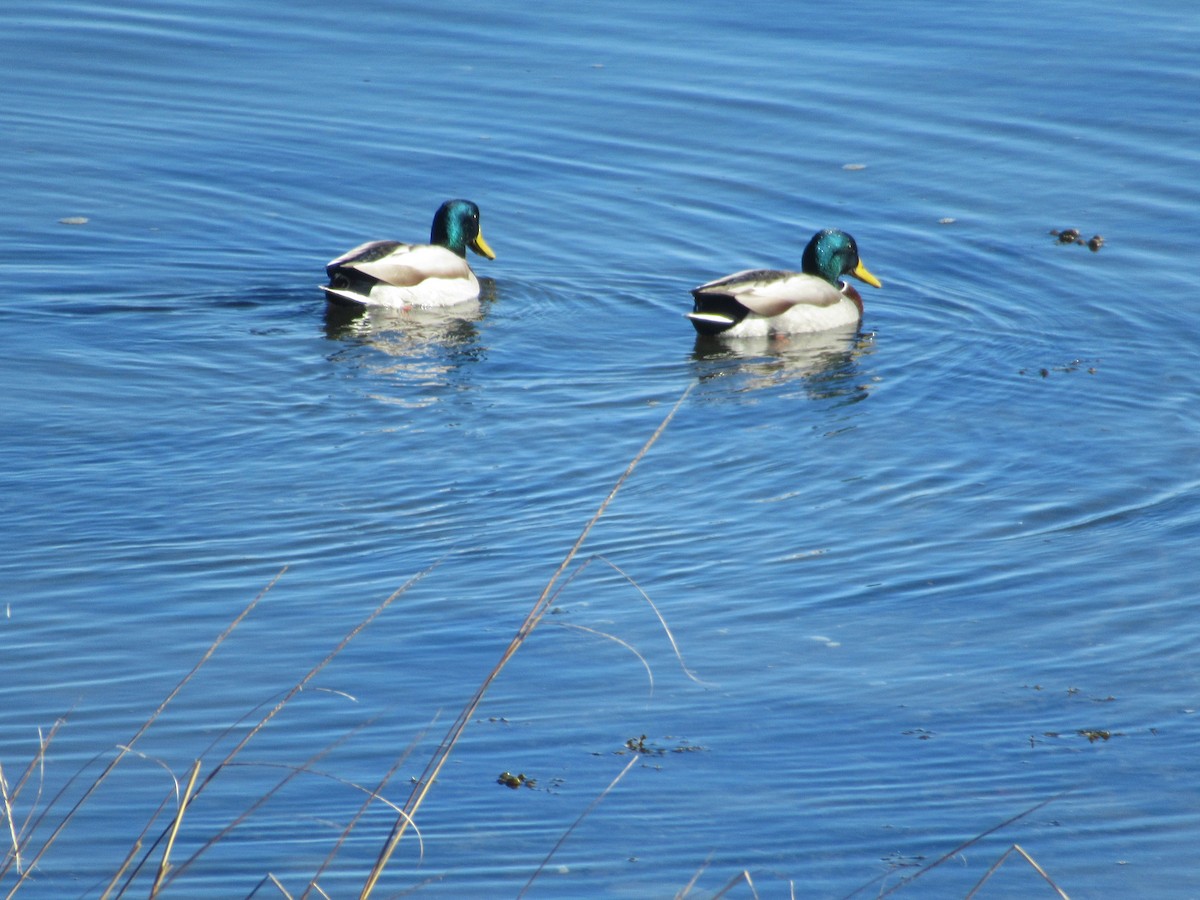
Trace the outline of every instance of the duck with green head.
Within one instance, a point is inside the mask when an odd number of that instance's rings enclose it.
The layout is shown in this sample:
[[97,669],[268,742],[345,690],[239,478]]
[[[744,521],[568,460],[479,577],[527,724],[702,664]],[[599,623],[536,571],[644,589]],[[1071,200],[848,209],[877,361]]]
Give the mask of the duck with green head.
[[745,270],[693,288],[694,310],[687,314],[699,334],[729,337],[749,337],[793,333],[818,332],[857,324],[863,316],[863,302],[855,288],[840,279],[848,274],[878,288],[882,283],[861,263],[856,243],[849,234],[835,229],[825,229],[813,236],[802,255],[802,272],[771,270]]
[[395,308],[449,306],[474,300],[479,296],[479,282],[466,260],[466,248],[491,260],[496,256],[481,235],[479,207],[469,200],[455,199],[443,203],[434,216],[429,244],[411,244],[392,241],[371,241],[358,246],[328,263],[326,267],[329,285],[321,286],[330,302],[357,307],[376,306]]

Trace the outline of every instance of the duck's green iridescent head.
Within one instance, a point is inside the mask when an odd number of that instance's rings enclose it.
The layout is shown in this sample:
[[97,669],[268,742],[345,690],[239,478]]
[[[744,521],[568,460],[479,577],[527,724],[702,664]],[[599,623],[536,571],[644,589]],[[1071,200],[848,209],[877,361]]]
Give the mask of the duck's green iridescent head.
[[814,235],[805,249],[802,258],[802,271],[808,274],[818,276],[836,287],[842,275],[851,275],[877,288],[881,287],[880,281],[866,269],[859,257],[856,243],[851,235],[836,229],[825,229]]
[[460,256],[465,257],[468,246],[476,253],[489,259],[495,259],[495,254],[483,239],[480,228],[480,211],[476,204],[467,200],[455,199],[444,202],[435,215],[431,231],[431,244],[444,246]]

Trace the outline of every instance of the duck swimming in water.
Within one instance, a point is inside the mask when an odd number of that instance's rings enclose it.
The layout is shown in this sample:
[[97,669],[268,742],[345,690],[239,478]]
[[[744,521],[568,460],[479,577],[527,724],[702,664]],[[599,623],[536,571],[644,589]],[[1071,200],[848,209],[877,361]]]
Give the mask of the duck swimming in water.
[[746,337],[823,331],[859,323],[863,314],[863,302],[854,287],[841,280],[841,276],[850,275],[879,289],[882,283],[862,264],[854,238],[841,230],[827,229],[815,234],[804,250],[800,272],[761,269],[741,271],[693,288],[694,310],[687,314],[699,334],[729,337]]
[[361,307],[372,306],[393,308],[449,306],[474,300],[479,296],[479,282],[466,260],[466,248],[491,260],[496,256],[481,234],[479,207],[471,201],[456,199],[445,202],[434,215],[429,244],[412,244],[393,241],[371,241],[358,246],[328,263],[326,268],[330,284],[321,287],[330,301],[337,304]]

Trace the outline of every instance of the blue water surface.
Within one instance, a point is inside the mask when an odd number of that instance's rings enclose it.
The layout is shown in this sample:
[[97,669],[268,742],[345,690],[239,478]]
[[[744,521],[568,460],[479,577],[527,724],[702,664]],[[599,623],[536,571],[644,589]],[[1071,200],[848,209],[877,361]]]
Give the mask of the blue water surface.
[[[101,896],[111,881],[148,893],[193,760],[207,780],[175,838],[169,895],[206,897],[304,891],[313,878],[330,897],[358,896],[398,814],[371,791],[399,807],[621,475],[672,415],[578,549],[544,619],[490,686],[372,895],[614,897],[725,896],[967,896],[1057,896],[1016,844],[1070,897],[1195,897],[1200,615],[1193,561],[1199,530],[1200,279],[1190,265],[1199,201],[1200,11],[1168,0],[1119,9],[1071,0],[1042,8],[744,3],[459,5],[17,1],[6,6],[0,262],[0,427],[0,763],[5,788],[2,889],[24,896]],[[690,286],[744,267],[796,267],[806,239],[821,226],[849,230],[884,289],[866,289],[861,331],[755,342],[698,341],[686,319]],[[423,240],[437,204],[454,195],[476,200],[496,261],[471,257],[485,294],[472,314],[350,316],[325,307],[324,262],[365,239]],[[1097,252],[1049,234],[1068,226],[1105,239]],[[416,579],[341,650],[340,641],[409,580]],[[251,729],[325,661],[262,730]],[[269,587],[209,659],[211,644]],[[505,771],[532,781],[515,790],[496,783]]]

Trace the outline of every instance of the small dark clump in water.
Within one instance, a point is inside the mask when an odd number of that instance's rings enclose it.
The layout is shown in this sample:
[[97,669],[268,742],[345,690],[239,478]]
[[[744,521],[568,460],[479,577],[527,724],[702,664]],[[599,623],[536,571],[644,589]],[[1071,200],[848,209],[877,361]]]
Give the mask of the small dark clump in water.
[[536,784],[536,779],[529,778],[522,773],[515,775],[509,772],[505,771],[497,778],[497,783],[515,790],[522,786],[530,788],[534,788]]
[[1101,235],[1094,235],[1089,239],[1085,241],[1079,229],[1075,228],[1060,229],[1050,229],[1049,234],[1056,237],[1058,244],[1075,244],[1087,246],[1092,252],[1096,252],[1104,245],[1105,241]]

